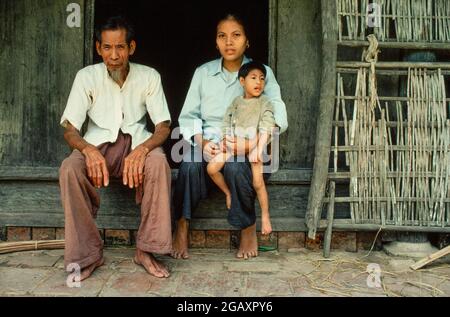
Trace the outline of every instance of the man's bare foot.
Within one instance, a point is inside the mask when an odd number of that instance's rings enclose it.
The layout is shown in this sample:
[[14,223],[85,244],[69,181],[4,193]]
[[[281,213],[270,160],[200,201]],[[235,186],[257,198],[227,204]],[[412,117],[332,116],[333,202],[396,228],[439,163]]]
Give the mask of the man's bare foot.
[[272,234],[272,228],[270,218],[268,215],[267,217],[263,216],[261,220],[261,234],[264,235],[269,235],[271,232]]
[[161,278],[166,278],[170,276],[170,274],[168,270],[163,264],[156,260],[156,259],[151,253],[147,253],[138,249],[136,249],[136,253],[134,259],[135,263],[144,267],[148,273],[156,277]]
[[101,259],[87,267],[81,270],[80,279],[81,282],[91,276],[95,269],[103,265],[104,263],[104,258],[102,257]]
[[253,225],[245,229],[241,230],[241,235],[240,246],[236,256],[237,256],[237,258],[249,259],[249,258],[258,256],[258,248],[256,232],[256,224]]
[[231,208],[231,194],[227,194],[229,195],[226,195],[226,206],[229,211]]
[[173,243],[173,249],[171,253],[171,256],[176,259],[189,259],[188,248],[189,221],[182,217],[177,223],[176,231],[175,231]]

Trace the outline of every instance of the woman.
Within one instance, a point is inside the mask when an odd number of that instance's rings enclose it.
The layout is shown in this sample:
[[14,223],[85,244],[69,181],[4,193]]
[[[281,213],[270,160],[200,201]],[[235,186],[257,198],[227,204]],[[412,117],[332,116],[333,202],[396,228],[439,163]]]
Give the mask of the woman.
[[[207,197],[207,187],[210,181],[205,170],[206,166],[204,158],[210,159],[219,153],[219,142],[221,135],[221,124],[226,110],[236,96],[243,95],[243,89],[238,79],[238,72],[241,66],[250,61],[244,54],[250,45],[245,30],[245,26],[239,18],[233,15],[228,15],[217,24],[216,46],[222,57],[197,68],[194,75],[182,110],[179,119],[180,129],[184,139],[191,143],[191,153],[187,153],[183,159],[175,186],[174,199],[174,208],[177,225],[174,242],[172,256],[176,258],[188,259],[188,243],[189,221],[200,200]],[[241,230],[241,236],[240,247],[236,257],[247,259],[258,255],[257,248],[255,202],[256,194],[252,185],[252,174],[250,164],[244,160],[237,159],[236,162],[227,162],[224,167],[224,176],[232,194],[231,208],[228,215],[228,220],[231,225]],[[281,98],[280,89],[271,69],[266,66],[267,70],[265,94],[270,100],[274,108],[275,121],[281,132],[285,131],[288,125],[285,105]],[[226,145],[234,150],[235,155],[244,157],[248,152],[248,146],[243,146],[241,140],[228,138]]]

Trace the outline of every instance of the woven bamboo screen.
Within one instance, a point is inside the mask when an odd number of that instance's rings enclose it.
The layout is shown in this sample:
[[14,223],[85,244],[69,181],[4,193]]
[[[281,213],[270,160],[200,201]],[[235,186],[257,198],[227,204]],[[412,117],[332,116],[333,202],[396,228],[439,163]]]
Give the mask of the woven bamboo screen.
[[[384,70],[384,74],[389,76],[389,72],[404,74],[407,81],[406,96],[380,97],[377,92],[377,78],[382,71],[369,64],[351,69],[337,69],[337,95],[335,107],[334,130],[331,159],[334,173],[329,174],[331,178],[349,181],[348,197],[335,197],[335,203],[346,203],[350,209],[352,222],[356,224],[365,224],[369,223],[385,225],[446,227],[450,225],[450,123],[448,110],[450,106],[450,100],[446,96],[445,78],[450,73],[439,68],[430,69],[403,67],[408,64],[399,63],[396,69]],[[356,84],[348,85],[347,81],[355,82],[356,78]]]
[[[364,40],[369,33],[375,34],[379,41],[388,41],[409,42],[413,41],[424,42],[450,42],[450,1],[444,0],[337,0],[337,15],[339,35],[339,40]],[[372,28],[368,23],[367,15],[375,17],[375,12],[379,12],[381,17],[377,22],[378,27]],[[369,7],[372,3],[378,4],[376,11]]]

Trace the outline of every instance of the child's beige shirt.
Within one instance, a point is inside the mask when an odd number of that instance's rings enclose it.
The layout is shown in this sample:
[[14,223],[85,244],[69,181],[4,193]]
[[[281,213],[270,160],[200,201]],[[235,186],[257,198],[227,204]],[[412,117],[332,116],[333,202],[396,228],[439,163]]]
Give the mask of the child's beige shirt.
[[250,139],[254,138],[258,132],[265,132],[270,134],[272,129],[275,125],[274,111],[269,99],[266,96],[262,95],[259,97],[246,99],[242,96],[236,97],[228,108],[224,117],[222,125],[222,135],[233,135],[239,137]]

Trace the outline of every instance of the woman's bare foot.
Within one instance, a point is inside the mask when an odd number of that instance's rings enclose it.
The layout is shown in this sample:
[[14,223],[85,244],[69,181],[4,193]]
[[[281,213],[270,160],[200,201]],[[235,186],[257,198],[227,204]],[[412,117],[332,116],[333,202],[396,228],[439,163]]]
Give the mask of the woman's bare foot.
[[258,248],[256,230],[256,224],[253,225],[245,229],[241,230],[241,235],[240,246],[236,256],[237,256],[237,258],[249,259],[249,258],[258,256]]
[[269,235],[271,232],[272,234],[272,228],[270,218],[268,215],[267,217],[263,216],[261,220],[261,234],[264,235]]
[[189,221],[182,217],[177,223],[177,225],[174,237],[173,244],[173,249],[171,255],[174,259],[189,259],[188,248]]
[[103,265],[104,263],[104,258],[102,257],[101,259],[87,267],[81,270],[80,281],[82,281],[86,279],[91,276],[95,269]]
[[229,211],[231,208],[231,194],[227,194],[229,195],[226,195],[226,206]]
[[156,259],[151,253],[147,253],[138,249],[136,249],[136,253],[134,258],[134,262],[139,265],[141,265],[145,268],[148,273],[156,277],[161,278],[166,278],[170,276],[170,274],[168,270],[163,264],[156,260]]

